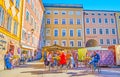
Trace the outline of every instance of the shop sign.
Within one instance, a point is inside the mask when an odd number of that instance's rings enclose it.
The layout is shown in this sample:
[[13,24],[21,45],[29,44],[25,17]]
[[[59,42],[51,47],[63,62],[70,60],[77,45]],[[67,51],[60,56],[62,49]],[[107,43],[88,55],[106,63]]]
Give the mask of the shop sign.
[[4,36],[1,32],[0,34],[0,51],[6,50],[6,45],[7,43],[5,35]]

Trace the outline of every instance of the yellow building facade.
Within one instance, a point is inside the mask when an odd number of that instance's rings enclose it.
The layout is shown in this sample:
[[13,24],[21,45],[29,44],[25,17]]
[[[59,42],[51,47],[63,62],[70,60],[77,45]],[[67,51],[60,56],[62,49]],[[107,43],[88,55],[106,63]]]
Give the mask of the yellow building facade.
[[117,25],[118,37],[119,45],[120,43],[120,12],[116,12],[116,21]]
[[55,44],[66,47],[84,47],[84,32],[83,17],[83,9],[82,5],[72,5],[56,4],[44,4],[45,10],[45,42],[46,46],[54,45]]
[[0,70],[3,70],[4,68],[4,56],[7,51],[12,50],[10,51],[12,55],[14,55],[18,54],[19,48],[20,48],[19,44],[21,39],[21,35],[22,21],[22,16],[23,4],[23,0],[0,0]]

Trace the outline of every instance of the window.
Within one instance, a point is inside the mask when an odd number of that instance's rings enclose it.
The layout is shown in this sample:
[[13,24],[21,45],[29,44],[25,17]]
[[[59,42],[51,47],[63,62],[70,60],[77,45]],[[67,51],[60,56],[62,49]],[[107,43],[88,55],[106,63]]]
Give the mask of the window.
[[93,12],[92,15],[95,15]]
[[31,36],[28,32],[28,40],[26,41],[30,42],[30,36]]
[[110,44],[110,39],[108,39],[106,40],[108,45]]
[[34,10],[34,1],[32,1],[32,10]]
[[114,24],[114,20],[115,19],[111,18],[111,23]]
[[50,36],[50,28],[46,28],[46,36]]
[[53,11],[55,12],[53,13],[57,15],[58,13],[58,11]]
[[55,29],[54,32],[54,36],[57,37],[58,37],[58,29]]
[[90,34],[90,29],[88,27],[86,30],[86,34]]
[[27,1],[30,5],[30,1],[32,0],[27,0]]
[[26,38],[26,34],[25,30],[22,30],[22,40],[25,40]]
[[32,16],[31,17],[31,25],[33,25],[34,20]]
[[70,19],[69,22],[71,26],[73,23],[73,19]]
[[82,24],[80,23],[80,19],[77,19],[77,25],[78,25]]
[[98,19],[99,23],[103,23],[102,22],[101,18]]
[[105,19],[105,23],[108,23],[108,19],[106,17]]
[[73,15],[73,11],[69,11],[68,13],[69,15]]
[[70,40],[70,47],[74,47],[74,41],[72,40]]
[[98,13],[99,16],[102,14]]
[[92,23],[95,23],[95,18],[92,18]]
[[15,20],[14,25],[14,34],[17,35],[18,28],[18,24]]
[[88,13],[85,13],[85,15],[88,15]]
[[106,34],[109,34],[109,29],[106,29]]
[[62,15],[65,15],[66,13],[66,11],[62,11]]
[[120,15],[119,18],[120,20]]
[[89,18],[86,18],[86,23],[89,23]]
[[74,36],[74,32],[71,28],[70,33],[70,37],[73,37]]
[[96,29],[94,27],[93,32],[93,34],[96,34]]
[[104,14],[104,16],[107,16],[107,14]]
[[50,24],[50,19],[47,19],[47,22],[45,23]]
[[2,7],[0,5],[0,27],[3,23],[4,19],[4,11]]
[[20,0],[16,0],[16,8],[18,8],[19,10]]
[[35,40],[33,35],[32,37],[32,44],[35,44],[35,41],[33,40]]
[[81,13],[82,12],[78,11],[77,10],[76,15],[80,15]]
[[103,41],[103,39],[100,39],[100,43],[101,45],[104,44]]
[[54,19],[54,24],[58,24],[58,19]]
[[58,40],[54,40],[54,44],[58,44]]
[[99,34],[103,34],[103,33],[102,29],[99,29]]
[[116,34],[116,33],[115,29],[112,29],[112,34]]
[[30,15],[28,11],[26,11],[26,20],[29,21]]
[[66,46],[66,40],[62,40],[62,46]]
[[115,14],[110,14],[110,16],[113,16]]
[[46,14],[51,14],[51,12],[52,11],[48,10],[47,9]]
[[7,29],[10,33],[11,29],[12,17],[10,16],[8,16],[7,21]]
[[46,40],[46,46],[50,46],[50,40]]
[[66,29],[63,29],[62,32],[62,36],[65,37],[66,35]]
[[81,47],[82,45],[82,41],[80,40],[76,41],[78,42],[78,47]]
[[66,20],[64,19],[62,19],[62,24],[66,24]]
[[77,32],[77,36],[80,37],[81,37],[81,30],[78,29]]
[[113,39],[113,44],[117,44],[116,39]]

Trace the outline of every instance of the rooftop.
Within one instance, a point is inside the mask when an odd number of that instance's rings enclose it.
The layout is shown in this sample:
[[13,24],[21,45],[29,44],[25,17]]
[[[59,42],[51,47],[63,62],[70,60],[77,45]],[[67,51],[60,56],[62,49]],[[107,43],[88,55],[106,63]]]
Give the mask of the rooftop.
[[51,4],[45,3],[43,4],[45,8],[48,7],[61,8],[83,8],[83,5],[79,4]]

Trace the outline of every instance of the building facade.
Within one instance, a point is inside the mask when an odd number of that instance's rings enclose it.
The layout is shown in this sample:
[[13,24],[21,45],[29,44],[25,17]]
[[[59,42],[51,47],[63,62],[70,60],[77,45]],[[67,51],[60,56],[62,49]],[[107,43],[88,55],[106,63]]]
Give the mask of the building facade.
[[99,46],[106,47],[110,45],[113,45],[118,44],[117,31],[116,24],[117,26],[115,12],[111,11],[107,11],[93,10],[84,10],[84,19],[85,35],[85,43],[87,47],[94,46]]
[[70,47],[84,47],[84,32],[83,17],[83,9],[82,5],[72,5],[56,4],[44,4],[45,10],[45,42],[46,46],[48,46],[56,44],[61,46]]
[[120,45],[120,12],[116,12],[116,22],[117,26],[118,38],[118,42]]
[[17,55],[19,51],[20,48],[19,43],[20,45],[20,41],[21,37],[20,39],[22,24],[21,20],[22,18],[22,14],[23,4],[23,0],[0,0],[0,70],[3,70],[4,68],[4,56],[7,51],[8,51],[13,55]]
[[22,25],[21,40],[21,44],[22,52],[24,52],[24,51],[28,52],[28,57],[32,57],[35,56],[37,51],[38,51],[39,47],[39,42],[40,32],[42,21],[43,14],[44,10],[44,8],[42,4],[42,1],[40,0],[24,0],[24,4],[23,15]]

